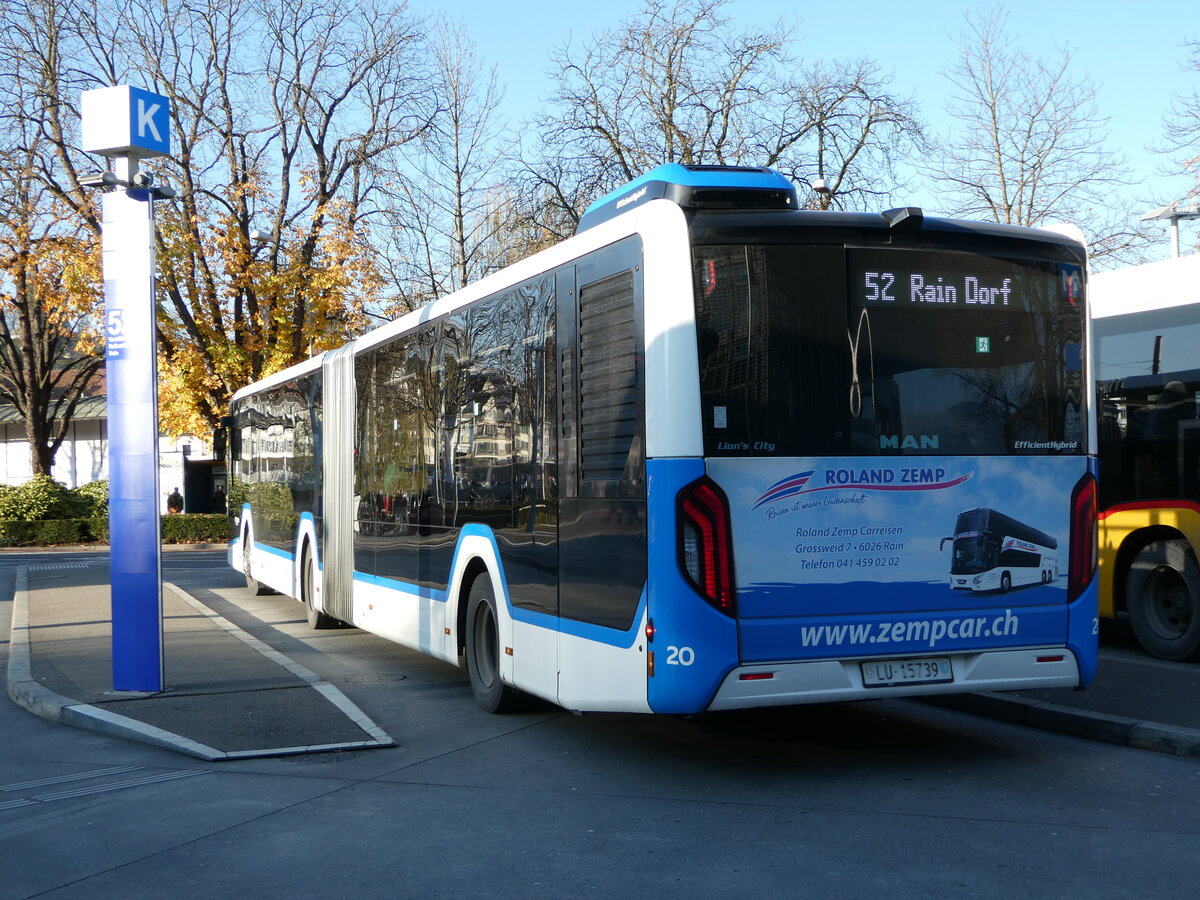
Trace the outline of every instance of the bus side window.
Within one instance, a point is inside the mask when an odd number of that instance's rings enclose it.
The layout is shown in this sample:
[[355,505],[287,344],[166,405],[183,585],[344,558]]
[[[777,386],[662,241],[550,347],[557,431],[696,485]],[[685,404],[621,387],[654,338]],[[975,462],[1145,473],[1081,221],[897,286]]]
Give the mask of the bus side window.
[[580,408],[580,439],[581,483],[588,486],[590,496],[637,499],[645,496],[644,457],[639,468],[640,442],[636,440],[641,428],[641,406],[633,273],[627,270],[582,287],[580,294],[580,395],[583,399]]

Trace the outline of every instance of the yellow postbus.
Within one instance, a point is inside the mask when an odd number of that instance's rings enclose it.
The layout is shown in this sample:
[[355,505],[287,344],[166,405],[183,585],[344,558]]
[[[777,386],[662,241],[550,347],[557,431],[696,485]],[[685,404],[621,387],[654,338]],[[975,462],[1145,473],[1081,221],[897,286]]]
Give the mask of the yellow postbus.
[[1200,417],[1200,254],[1095,275],[1091,280],[1092,329],[1098,398],[1100,537],[1100,616],[1111,618],[1126,616],[1138,641],[1153,657],[1184,661],[1200,654]]

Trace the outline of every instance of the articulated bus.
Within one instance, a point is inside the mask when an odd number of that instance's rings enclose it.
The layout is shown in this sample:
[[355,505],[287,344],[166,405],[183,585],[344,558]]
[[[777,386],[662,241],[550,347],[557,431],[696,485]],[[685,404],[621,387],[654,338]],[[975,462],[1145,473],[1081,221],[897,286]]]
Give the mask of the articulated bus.
[[[589,207],[575,236],[332,351],[238,391],[231,407],[232,507],[241,512],[229,559],[252,586],[297,597],[315,628],[349,623],[464,668],[480,706],[503,712],[529,694],[573,710],[676,713],[971,690],[1084,685],[1096,665],[1094,399],[1086,362],[1085,247],[1067,234],[925,217],[916,207],[875,214],[799,210],[794,186],[773,170],[668,165],[652,171]],[[1030,586],[964,593],[946,585],[945,522],[961,510],[1014,507],[1067,551],[1067,572]]]
[[1006,593],[1015,586],[1052,583],[1058,579],[1057,539],[994,510],[985,508],[961,512],[957,518],[954,535],[942,540],[953,544],[950,573],[951,588],[978,591],[1000,591]]
[[1127,616],[1136,638],[1149,653],[1165,660],[1187,660],[1200,654],[1200,451],[1200,255],[1191,255],[1097,275],[1092,312],[1099,408],[1100,589],[1100,612],[1103,617]]

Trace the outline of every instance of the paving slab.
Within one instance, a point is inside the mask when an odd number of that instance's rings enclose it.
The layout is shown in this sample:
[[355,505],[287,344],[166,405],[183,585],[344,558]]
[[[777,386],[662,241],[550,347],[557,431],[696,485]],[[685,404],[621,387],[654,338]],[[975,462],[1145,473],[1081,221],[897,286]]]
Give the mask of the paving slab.
[[162,746],[205,759],[215,760],[396,746],[394,741],[333,685],[249,635],[174,584],[163,584],[164,690],[156,693],[118,692],[112,689],[111,591],[107,564],[23,566],[17,573],[8,679],[9,696],[18,704],[47,719]]

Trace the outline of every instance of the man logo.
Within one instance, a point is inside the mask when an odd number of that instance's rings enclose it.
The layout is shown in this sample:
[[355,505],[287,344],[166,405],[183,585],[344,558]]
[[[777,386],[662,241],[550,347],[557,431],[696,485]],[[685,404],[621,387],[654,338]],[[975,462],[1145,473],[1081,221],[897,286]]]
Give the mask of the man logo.
[[935,450],[939,449],[939,435],[879,435],[880,449],[905,449],[924,450],[928,449]]

